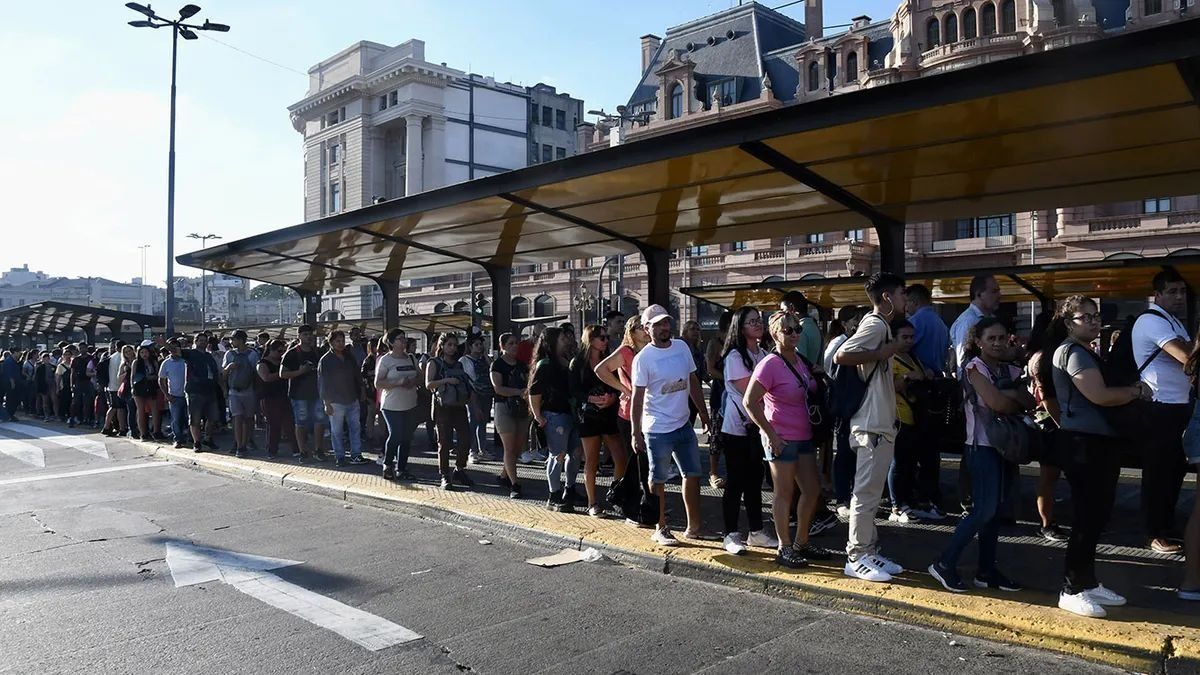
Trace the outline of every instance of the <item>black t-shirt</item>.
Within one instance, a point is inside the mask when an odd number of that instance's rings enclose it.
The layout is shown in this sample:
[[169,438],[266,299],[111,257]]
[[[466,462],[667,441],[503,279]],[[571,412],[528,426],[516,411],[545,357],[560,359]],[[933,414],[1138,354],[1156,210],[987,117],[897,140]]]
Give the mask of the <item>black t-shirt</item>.
[[[279,379],[269,382],[265,381],[260,377],[256,377],[256,393],[259,398],[266,399],[280,399],[287,398],[287,381]],[[280,364],[270,361],[272,360],[264,359],[259,362],[259,366],[264,366],[269,373],[278,376],[280,372]]]
[[288,384],[288,395],[293,400],[313,401],[319,399],[318,378],[317,369],[320,359],[324,354],[324,350],[316,349],[306,352],[298,346],[287,351],[282,362],[282,369],[289,371],[299,370],[302,365],[308,363],[311,367],[311,371],[304,375],[287,380]]
[[91,360],[92,357],[85,355],[80,355],[75,357],[70,367],[72,382],[76,385],[86,384],[90,382],[87,372],[87,365]]
[[181,350],[181,357],[185,363],[185,393],[193,395],[211,395],[216,393],[216,383],[219,371],[215,360],[209,352],[195,349]]
[[571,383],[573,393],[580,405],[584,404],[589,396],[600,396],[619,393],[601,380],[589,363],[587,356],[581,355],[574,358],[571,363]]
[[549,359],[539,362],[535,367],[529,389],[530,395],[541,395],[541,408],[543,412],[549,412],[568,413],[572,412],[571,403],[571,391],[569,381],[569,370],[553,359]]
[[[526,364],[518,360],[515,364],[510,365],[502,358],[498,358],[492,363],[491,372],[501,373],[501,384],[506,387],[517,389],[525,389],[528,382],[529,373]],[[496,399],[501,400],[514,397],[507,397],[496,393]]]

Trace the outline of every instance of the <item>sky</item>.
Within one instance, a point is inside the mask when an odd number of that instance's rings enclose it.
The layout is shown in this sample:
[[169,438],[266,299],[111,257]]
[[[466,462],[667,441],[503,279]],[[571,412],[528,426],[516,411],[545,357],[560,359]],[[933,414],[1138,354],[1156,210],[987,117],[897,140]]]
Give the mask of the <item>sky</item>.
[[[599,3],[546,0],[360,0],[276,2],[264,0],[209,0],[192,20],[229,23],[230,33],[201,33],[199,41],[180,41],[178,80],[175,255],[200,248],[187,234],[215,234],[229,241],[302,222],[302,136],[291,127],[286,108],[306,94],[308,68],[359,40],[395,45],[413,37],[424,40],[427,60],[525,85],[545,82],[584,100],[586,109],[613,109],[627,100],[640,75],[639,37],[729,8],[737,0],[609,0]],[[2,228],[8,243],[0,248],[0,271],[25,265],[53,276],[100,276],[124,283],[141,274],[142,245],[146,245],[148,281],[163,286],[166,274],[166,203],[171,33],[127,26],[127,21],[143,18],[115,0],[58,0],[51,16],[43,3],[10,3],[0,32],[0,57],[7,64],[8,105],[0,106],[0,125],[9,130],[0,158],[0,202],[7,205]],[[899,0],[826,0],[825,26],[845,24],[855,15],[890,18]],[[802,21],[803,2],[779,10]],[[176,6],[155,2],[155,10],[173,17]],[[196,276],[199,271],[175,265],[176,276]],[[790,0],[769,0],[763,3],[774,8]]]

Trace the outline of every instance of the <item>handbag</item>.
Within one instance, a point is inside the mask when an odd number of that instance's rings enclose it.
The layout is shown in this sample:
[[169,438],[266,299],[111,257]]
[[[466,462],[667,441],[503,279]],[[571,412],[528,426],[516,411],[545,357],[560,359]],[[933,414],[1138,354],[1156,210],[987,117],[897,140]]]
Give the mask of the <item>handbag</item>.
[[[1043,456],[1046,450],[1046,437],[1030,416],[1023,414],[1001,413],[983,405],[968,378],[964,377],[963,385],[967,392],[967,398],[975,411],[975,419],[982,427],[990,445],[1004,460],[1016,464],[1027,464]],[[989,374],[990,379],[1000,389],[1011,388],[1012,378],[998,377],[994,374]]]
[[806,403],[810,419],[810,426],[812,430],[814,443],[826,442],[832,439],[833,431],[833,416],[830,410],[830,389],[829,385],[824,377],[813,374],[813,365],[802,355],[797,354],[798,358],[802,361],[812,376],[816,391],[809,391],[807,383],[791,363],[784,359],[785,364],[797,379],[806,394]]

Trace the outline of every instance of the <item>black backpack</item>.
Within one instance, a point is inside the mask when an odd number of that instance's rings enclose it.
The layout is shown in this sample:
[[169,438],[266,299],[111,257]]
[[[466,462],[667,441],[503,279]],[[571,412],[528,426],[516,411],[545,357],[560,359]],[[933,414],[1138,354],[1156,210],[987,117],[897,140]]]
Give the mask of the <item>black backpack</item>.
[[849,366],[835,365],[832,376],[833,380],[832,391],[830,402],[831,412],[835,418],[849,421],[857,412],[864,402],[870,383],[880,370],[889,370],[884,376],[890,378],[890,371],[885,361],[875,362],[865,380],[859,377],[857,366]]
[[1141,372],[1163,351],[1159,346],[1144,363],[1137,363],[1135,356],[1133,342],[1134,325],[1144,316],[1153,315],[1169,322],[1169,319],[1161,313],[1152,309],[1148,309],[1134,317],[1128,318],[1117,340],[1110,350],[1104,371],[1106,384],[1110,386],[1131,386],[1137,383],[1140,379]]

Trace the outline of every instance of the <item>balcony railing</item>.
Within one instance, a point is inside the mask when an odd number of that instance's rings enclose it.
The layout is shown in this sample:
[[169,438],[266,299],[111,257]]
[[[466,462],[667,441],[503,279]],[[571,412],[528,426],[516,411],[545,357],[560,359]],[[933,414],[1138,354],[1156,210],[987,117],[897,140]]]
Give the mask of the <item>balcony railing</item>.
[[1185,211],[1169,213],[1167,219],[1168,226],[1196,225],[1200,223],[1200,210],[1195,210],[1191,211]]
[[1131,217],[1125,216],[1120,217],[1109,217],[1090,220],[1088,224],[1089,232],[1102,232],[1118,230],[1135,229],[1140,227],[1142,222],[1142,217],[1138,216]]
[[925,51],[921,55],[922,60],[932,60],[987,46],[1022,42],[1022,33],[1005,33],[978,37],[941,45]]

